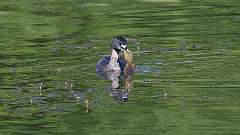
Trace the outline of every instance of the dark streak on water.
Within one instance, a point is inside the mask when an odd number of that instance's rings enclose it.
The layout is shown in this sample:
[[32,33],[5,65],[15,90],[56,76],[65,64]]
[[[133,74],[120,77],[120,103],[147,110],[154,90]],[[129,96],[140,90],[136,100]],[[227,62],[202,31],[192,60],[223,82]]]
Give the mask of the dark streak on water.
[[[49,0],[45,1],[31,0],[1,0],[0,5],[0,114],[0,134],[8,135],[17,134],[105,134],[144,134],[167,134],[186,135],[191,134],[208,135],[212,134],[233,135],[240,134],[240,109],[239,105],[240,76],[239,72],[240,62],[240,40],[239,36],[240,26],[240,3],[235,0],[214,0],[210,1],[206,0],[199,1],[185,0],[149,0],[130,1],[92,0],[88,1],[82,0]],[[118,35],[123,35],[133,40],[128,47],[133,51],[137,68],[133,83],[133,88],[129,93],[129,101],[125,103],[115,100],[108,89],[111,82],[104,80],[95,73],[95,65],[100,58],[109,53],[109,45],[111,38]]]

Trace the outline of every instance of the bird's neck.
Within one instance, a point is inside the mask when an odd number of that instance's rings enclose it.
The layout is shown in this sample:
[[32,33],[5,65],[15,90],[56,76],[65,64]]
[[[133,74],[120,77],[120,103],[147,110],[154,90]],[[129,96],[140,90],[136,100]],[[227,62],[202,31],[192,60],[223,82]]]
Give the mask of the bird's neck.
[[111,49],[111,56],[110,61],[114,63],[117,62],[117,61],[119,57],[117,52],[113,49]]
[[120,67],[118,61],[117,63],[118,57],[119,57],[117,52],[113,49],[111,49],[111,55],[110,60],[108,66],[108,70],[111,71],[120,71]]

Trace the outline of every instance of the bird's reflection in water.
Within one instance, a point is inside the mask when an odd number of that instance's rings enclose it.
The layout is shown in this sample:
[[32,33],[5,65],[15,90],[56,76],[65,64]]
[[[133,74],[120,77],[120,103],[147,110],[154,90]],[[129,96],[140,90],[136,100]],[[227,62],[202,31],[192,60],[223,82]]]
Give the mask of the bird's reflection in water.
[[[106,89],[110,96],[113,97],[114,100],[119,102],[127,102],[132,89],[133,89],[133,74],[128,74],[126,75],[120,71],[110,71],[108,72],[102,73],[98,73],[99,76],[104,77],[102,78],[108,80],[111,82],[107,85]],[[92,102],[87,98],[86,97],[84,101],[85,107],[85,112],[87,113],[91,112],[91,107],[93,102]]]
[[105,74],[107,75],[107,79],[111,81],[111,83],[107,88],[107,90],[110,94],[115,100],[120,101],[127,102],[128,100],[128,98],[133,87],[133,79],[132,75],[124,76],[118,71],[112,71]]

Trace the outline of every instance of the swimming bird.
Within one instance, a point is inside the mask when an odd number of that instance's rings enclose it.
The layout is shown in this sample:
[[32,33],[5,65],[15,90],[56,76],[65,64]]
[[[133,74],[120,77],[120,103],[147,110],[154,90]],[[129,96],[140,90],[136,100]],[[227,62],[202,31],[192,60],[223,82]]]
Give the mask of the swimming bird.
[[[126,102],[128,101],[129,92],[130,92],[133,86],[133,79],[131,75],[134,73],[135,69],[135,65],[133,60],[133,56],[132,51],[128,49],[127,44],[127,40],[123,37],[118,36],[120,37],[113,38],[112,42],[111,43],[110,56],[106,56],[104,57],[97,63],[96,68],[97,73],[107,79],[111,81],[111,83],[108,88],[109,92],[114,99],[117,99],[121,101]],[[124,78],[119,77],[124,74]],[[124,83],[121,83],[122,79],[123,79]],[[123,55],[120,54],[124,53],[123,54]]]
[[99,74],[101,72],[105,72],[116,71],[123,72],[126,65],[126,61],[121,57],[120,58],[120,54],[122,51],[127,49],[127,41],[124,37],[120,36],[113,38],[111,43],[110,56],[106,56],[101,59],[96,65],[96,70]]

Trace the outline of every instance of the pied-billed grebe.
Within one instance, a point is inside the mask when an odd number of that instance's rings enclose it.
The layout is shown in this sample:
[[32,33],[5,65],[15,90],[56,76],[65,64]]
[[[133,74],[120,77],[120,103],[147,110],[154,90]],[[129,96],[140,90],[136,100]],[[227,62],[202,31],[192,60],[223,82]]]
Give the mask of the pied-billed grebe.
[[110,56],[106,56],[104,57],[97,63],[96,67],[96,71],[99,72],[117,71],[123,72],[126,64],[125,60],[121,57],[120,58],[120,54],[122,51],[127,49],[127,41],[124,37],[118,36],[112,40],[111,47],[111,54]]

